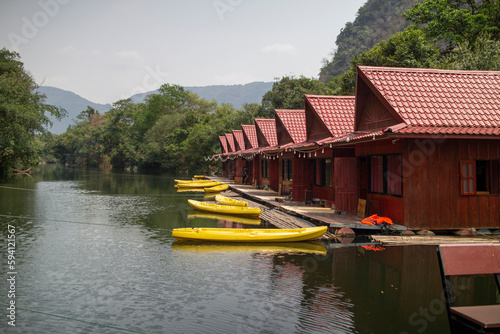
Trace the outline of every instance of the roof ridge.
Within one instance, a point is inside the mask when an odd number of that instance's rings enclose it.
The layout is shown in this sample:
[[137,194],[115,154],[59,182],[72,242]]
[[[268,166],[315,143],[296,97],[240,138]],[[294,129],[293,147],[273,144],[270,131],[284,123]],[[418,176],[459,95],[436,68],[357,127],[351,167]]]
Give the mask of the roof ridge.
[[342,98],[355,99],[355,96],[345,95],[324,95],[308,94],[304,94],[305,97],[322,98],[335,99]]
[[425,68],[415,68],[395,67],[373,66],[358,66],[362,71],[369,70],[384,72],[394,72],[417,73],[442,74],[458,74],[469,75],[473,74],[484,75],[500,75],[500,71],[492,71],[470,70],[453,70],[447,69]]

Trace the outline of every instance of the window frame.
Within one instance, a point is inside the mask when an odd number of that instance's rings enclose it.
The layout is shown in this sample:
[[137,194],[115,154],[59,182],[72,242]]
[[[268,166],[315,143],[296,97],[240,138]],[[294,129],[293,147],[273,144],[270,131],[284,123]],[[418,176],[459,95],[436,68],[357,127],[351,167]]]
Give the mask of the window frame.
[[[500,195],[500,159],[476,159],[474,160],[460,160],[460,194],[463,196],[496,195]],[[482,175],[478,175],[479,172],[478,163],[479,161],[484,168],[480,168]],[[479,190],[478,180],[478,176],[481,176],[481,187]],[[499,170],[495,170],[496,167]]]
[[292,174],[293,169],[292,164],[292,159],[282,159],[282,180],[285,181],[289,181],[293,179]]
[[267,159],[262,159],[261,162],[261,177],[264,178],[269,178],[270,176],[270,167],[269,160]]
[[[332,187],[332,158],[319,158],[314,160],[314,185],[320,187]],[[318,173],[320,174],[318,179]],[[318,182],[319,179],[319,184]]]
[[[376,155],[371,155],[367,156],[367,193],[386,195],[390,196],[403,197],[403,163],[402,154],[380,154]],[[389,170],[390,166],[389,161],[389,157],[399,157],[400,162],[399,169],[396,174],[395,172]],[[388,191],[394,187],[389,185],[389,180],[395,177],[399,177],[399,188],[397,192],[390,192]],[[382,191],[376,191],[372,190],[373,185],[372,180],[375,175],[381,183],[381,188],[379,184],[377,189]],[[375,174],[372,164],[373,158],[377,158],[377,160],[382,160],[374,167],[378,169],[376,170],[381,170],[381,175]]]

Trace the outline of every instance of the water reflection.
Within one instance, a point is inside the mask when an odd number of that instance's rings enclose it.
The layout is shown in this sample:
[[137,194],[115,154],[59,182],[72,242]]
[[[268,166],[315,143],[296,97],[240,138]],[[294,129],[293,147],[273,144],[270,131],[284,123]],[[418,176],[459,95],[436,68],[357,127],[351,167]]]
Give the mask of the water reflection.
[[[176,193],[171,176],[126,174],[49,167],[37,175],[5,181],[0,184],[0,219],[4,241],[7,234],[6,224],[14,224],[16,228],[19,281],[16,303],[28,311],[19,309],[17,331],[29,333],[116,333],[124,331],[103,327],[98,324],[151,333],[428,333],[447,333],[448,327],[445,310],[440,308],[441,288],[434,246],[388,247],[378,252],[365,249],[366,240],[343,240],[347,243],[298,243],[282,245],[224,245],[178,243],[171,236],[171,229],[179,227],[215,227],[221,224],[253,228],[257,226],[224,218],[199,216],[187,206],[187,198],[204,198],[202,193]],[[6,302],[6,279],[1,279],[0,287],[2,302]],[[477,290],[487,284],[479,280],[470,282],[468,286]],[[0,326],[0,332],[11,332],[4,321]],[[7,243],[1,243],[0,250],[5,257]],[[6,261],[2,261],[2,272],[7,273]],[[58,318],[46,314],[62,315],[67,318]],[[463,292],[460,297],[464,299],[470,294]]]
[[310,241],[312,242],[268,243],[217,243],[203,242],[181,241],[177,241],[172,244],[172,250],[196,252],[246,252],[272,255],[279,254],[308,254],[327,255],[327,248],[320,242]]

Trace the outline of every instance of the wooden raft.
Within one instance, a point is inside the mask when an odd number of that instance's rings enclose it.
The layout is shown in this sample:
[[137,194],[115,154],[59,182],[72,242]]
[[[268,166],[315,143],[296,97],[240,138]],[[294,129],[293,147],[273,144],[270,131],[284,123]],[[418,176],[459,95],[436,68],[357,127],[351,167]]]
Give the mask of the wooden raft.
[[[275,208],[269,208],[260,204],[241,197],[237,193],[229,191],[224,192],[224,196],[233,198],[238,200],[242,200],[248,202],[250,207],[259,207],[262,211],[259,216],[262,220],[266,221],[280,229],[291,229],[313,227],[317,226],[303,219],[296,217],[290,215]],[[319,239],[330,239],[334,238],[334,234],[328,231]]]
[[373,235],[369,237],[374,241],[382,244],[383,245],[431,245],[448,244],[457,243],[464,244],[493,243],[500,243],[500,238],[474,237],[446,236],[397,236],[377,235]]

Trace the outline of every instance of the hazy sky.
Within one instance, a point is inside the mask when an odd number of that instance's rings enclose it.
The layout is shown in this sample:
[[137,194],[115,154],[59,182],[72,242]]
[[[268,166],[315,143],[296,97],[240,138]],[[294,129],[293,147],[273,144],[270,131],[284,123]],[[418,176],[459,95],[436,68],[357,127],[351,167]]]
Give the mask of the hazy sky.
[[52,86],[71,91],[96,103],[111,103],[138,93],[157,89],[163,83],[193,86],[244,84],[255,81],[270,81],[285,75],[317,77],[324,58],[329,58],[335,46],[336,37],[348,21],[353,21],[359,9],[367,0],[106,0],[0,0],[0,47],[19,52],[26,69],[32,74],[39,85]]

